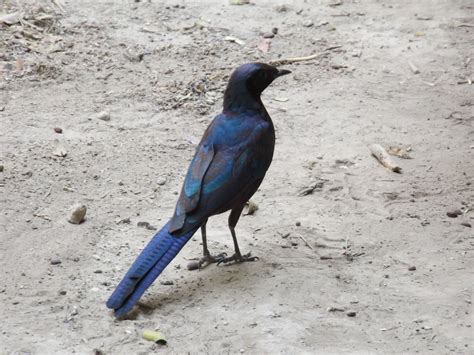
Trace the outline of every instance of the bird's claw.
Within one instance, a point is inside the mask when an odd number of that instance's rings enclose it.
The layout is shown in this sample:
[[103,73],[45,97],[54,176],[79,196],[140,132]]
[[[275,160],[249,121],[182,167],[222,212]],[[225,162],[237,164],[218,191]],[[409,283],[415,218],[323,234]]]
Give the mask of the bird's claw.
[[218,261],[217,264],[218,266],[223,263],[223,264],[227,264],[232,262],[237,263],[247,262],[251,262],[259,260],[260,259],[256,256],[251,256],[251,252],[244,255],[239,255],[235,254],[230,257],[224,258]]
[[217,256],[207,255],[203,256],[199,261],[198,265],[198,269],[200,269],[204,268],[213,263],[215,263],[220,264],[218,263],[222,261],[221,260],[225,259],[227,255],[227,253],[223,253],[216,255]]

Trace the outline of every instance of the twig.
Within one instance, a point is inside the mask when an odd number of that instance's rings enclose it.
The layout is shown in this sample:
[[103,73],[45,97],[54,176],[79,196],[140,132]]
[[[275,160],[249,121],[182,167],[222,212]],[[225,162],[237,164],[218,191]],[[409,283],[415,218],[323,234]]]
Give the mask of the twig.
[[59,0],[51,0],[51,1],[64,15],[66,12],[64,6],[61,4]]
[[408,63],[410,67],[414,74],[419,74],[420,72],[420,70],[410,61],[408,61]]
[[401,167],[399,166],[394,162],[392,160],[387,152],[383,147],[378,144],[370,144],[369,148],[373,156],[384,166],[390,170],[396,173],[401,173]]
[[42,214],[38,214],[34,213],[33,216],[35,217],[42,218],[48,221],[51,221],[51,219],[48,215]]
[[307,56],[278,59],[269,61],[269,64],[273,66],[277,66],[299,62],[307,61],[318,58],[326,54],[328,51],[336,49],[341,47],[343,46],[334,46],[326,48],[323,52],[322,52]]
[[300,235],[299,237],[301,238],[306,245],[308,247],[312,250],[314,250],[314,249],[303,236]]
[[49,189],[45,195],[44,194],[43,200],[44,200],[51,194],[52,190],[52,184]]
[[456,24],[456,27],[474,27],[474,24],[468,23],[460,23]]

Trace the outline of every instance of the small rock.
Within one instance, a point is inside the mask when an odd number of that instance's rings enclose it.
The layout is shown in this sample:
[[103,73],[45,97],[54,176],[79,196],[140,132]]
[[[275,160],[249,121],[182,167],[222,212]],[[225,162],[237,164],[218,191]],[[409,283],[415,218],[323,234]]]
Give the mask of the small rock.
[[357,313],[354,311],[349,311],[345,314],[349,317],[355,317]]
[[229,1],[231,5],[240,5],[249,4],[250,2],[250,0],[231,0]]
[[67,293],[67,291],[63,290],[61,290],[57,293],[59,293],[59,295],[66,295]]
[[144,221],[141,221],[137,223],[137,226],[140,227],[145,228],[149,230],[155,230],[157,229],[148,222]]
[[282,13],[280,12],[286,12],[288,11],[288,7],[285,5],[279,5],[275,7],[275,11]]
[[121,219],[116,223],[119,224],[130,224],[131,222],[131,221],[130,217],[125,218]]
[[278,28],[274,27],[273,29],[272,27],[272,33],[275,35],[279,34],[278,33]]
[[301,226],[301,222],[300,221],[296,221],[295,224],[295,226],[299,226],[297,227]]
[[103,273],[102,272],[102,270],[98,269],[99,270],[95,270],[94,273],[99,274]]
[[158,185],[162,186],[166,184],[166,179],[164,178],[159,178],[157,182]]
[[199,269],[199,261],[192,261],[187,264],[187,269],[190,270],[190,271]]
[[456,210],[449,211],[446,213],[448,217],[452,218],[456,218],[460,215],[462,215],[462,211],[458,210],[460,209],[454,209]]
[[104,121],[110,121],[111,117],[110,113],[107,111],[103,111],[99,113],[96,116],[96,118]]
[[54,130],[56,133],[61,134],[63,132],[62,128],[58,127],[55,127]]
[[160,281],[160,284],[163,285],[173,285],[174,283],[175,282],[168,280],[164,280],[166,281]]
[[4,172],[4,165],[0,165],[0,172]]
[[412,265],[413,266],[409,266],[408,269],[410,271],[416,271],[416,266]]
[[262,34],[263,38],[274,38],[275,34],[272,32],[266,32]]
[[70,223],[75,224],[80,224],[84,220],[87,210],[86,206],[81,204],[76,204],[71,208],[70,213],[68,220]]
[[61,264],[61,260],[56,258],[52,259],[50,261],[51,266],[52,265],[56,265]]
[[305,20],[303,23],[303,26],[306,27],[311,27],[315,24],[314,23],[312,20],[308,19],[309,20]]
[[473,226],[469,223],[467,222],[462,222],[461,225],[463,225],[463,226],[471,228]]

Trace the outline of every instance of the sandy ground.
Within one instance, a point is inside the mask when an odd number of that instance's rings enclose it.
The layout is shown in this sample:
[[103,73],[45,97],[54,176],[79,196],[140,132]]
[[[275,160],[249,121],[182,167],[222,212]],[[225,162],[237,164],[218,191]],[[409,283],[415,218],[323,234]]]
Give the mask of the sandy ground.
[[[2,13],[21,12],[26,21],[0,25],[0,165],[1,214],[0,219],[0,353],[83,353],[87,354],[178,353],[326,354],[473,353],[473,261],[474,187],[474,97],[473,92],[474,14],[473,1],[348,1],[333,7],[329,1],[257,1],[240,7],[218,0],[161,2],[85,1],[49,2],[5,2],[0,7]],[[254,215],[241,217],[237,230],[242,249],[260,257],[259,262],[187,271],[187,262],[201,255],[200,234],[196,235],[142,299],[140,306],[127,320],[115,321],[104,302],[153,232],[136,224],[146,222],[157,229],[170,217],[189,161],[205,127],[221,107],[223,88],[232,69],[245,62],[307,55],[324,52],[317,60],[284,66],[294,72],[269,87],[263,98],[278,130],[274,162],[254,200],[260,208]],[[369,143],[409,148],[412,159],[393,158],[403,169],[399,175],[385,169],[369,154]],[[233,251],[225,216],[217,216],[207,226],[213,252]],[[88,206],[86,221],[78,226],[67,222],[68,210],[77,201]],[[142,340],[142,329],[159,329],[169,340],[165,347]],[[279,28],[267,54],[257,48],[264,33]],[[108,122],[97,117],[102,110],[111,113]],[[58,146],[68,154],[63,158],[52,154]],[[307,186],[316,187],[310,195],[298,195]],[[456,219],[446,216],[458,208],[460,214]],[[229,35],[241,40],[242,45],[225,39]],[[412,62],[421,73],[415,74],[408,63]]]

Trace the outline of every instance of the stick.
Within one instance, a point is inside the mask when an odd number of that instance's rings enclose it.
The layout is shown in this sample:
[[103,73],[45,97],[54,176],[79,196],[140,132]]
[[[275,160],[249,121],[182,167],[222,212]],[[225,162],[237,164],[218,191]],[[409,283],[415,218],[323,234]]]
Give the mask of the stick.
[[299,237],[301,238],[306,245],[307,246],[312,250],[314,250],[314,249],[303,236],[300,235]]
[[408,61],[408,63],[410,67],[414,74],[419,74],[420,72],[420,70],[410,61]]
[[474,27],[474,24],[468,23],[459,23],[455,26],[458,27]]
[[52,190],[52,184],[49,189],[45,195],[44,194],[43,200],[44,200],[51,194]]
[[322,52],[307,56],[300,57],[296,57],[280,59],[273,60],[269,62],[269,64],[276,67],[281,65],[290,64],[298,62],[307,61],[320,57],[326,54],[328,51],[342,47],[343,46],[333,46],[327,48]]
[[401,173],[401,167],[399,166],[394,162],[392,160],[386,151],[383,147],[377,144],[370,144],[369,148],[373,156],[384,166],[390,170],[396,173]]

